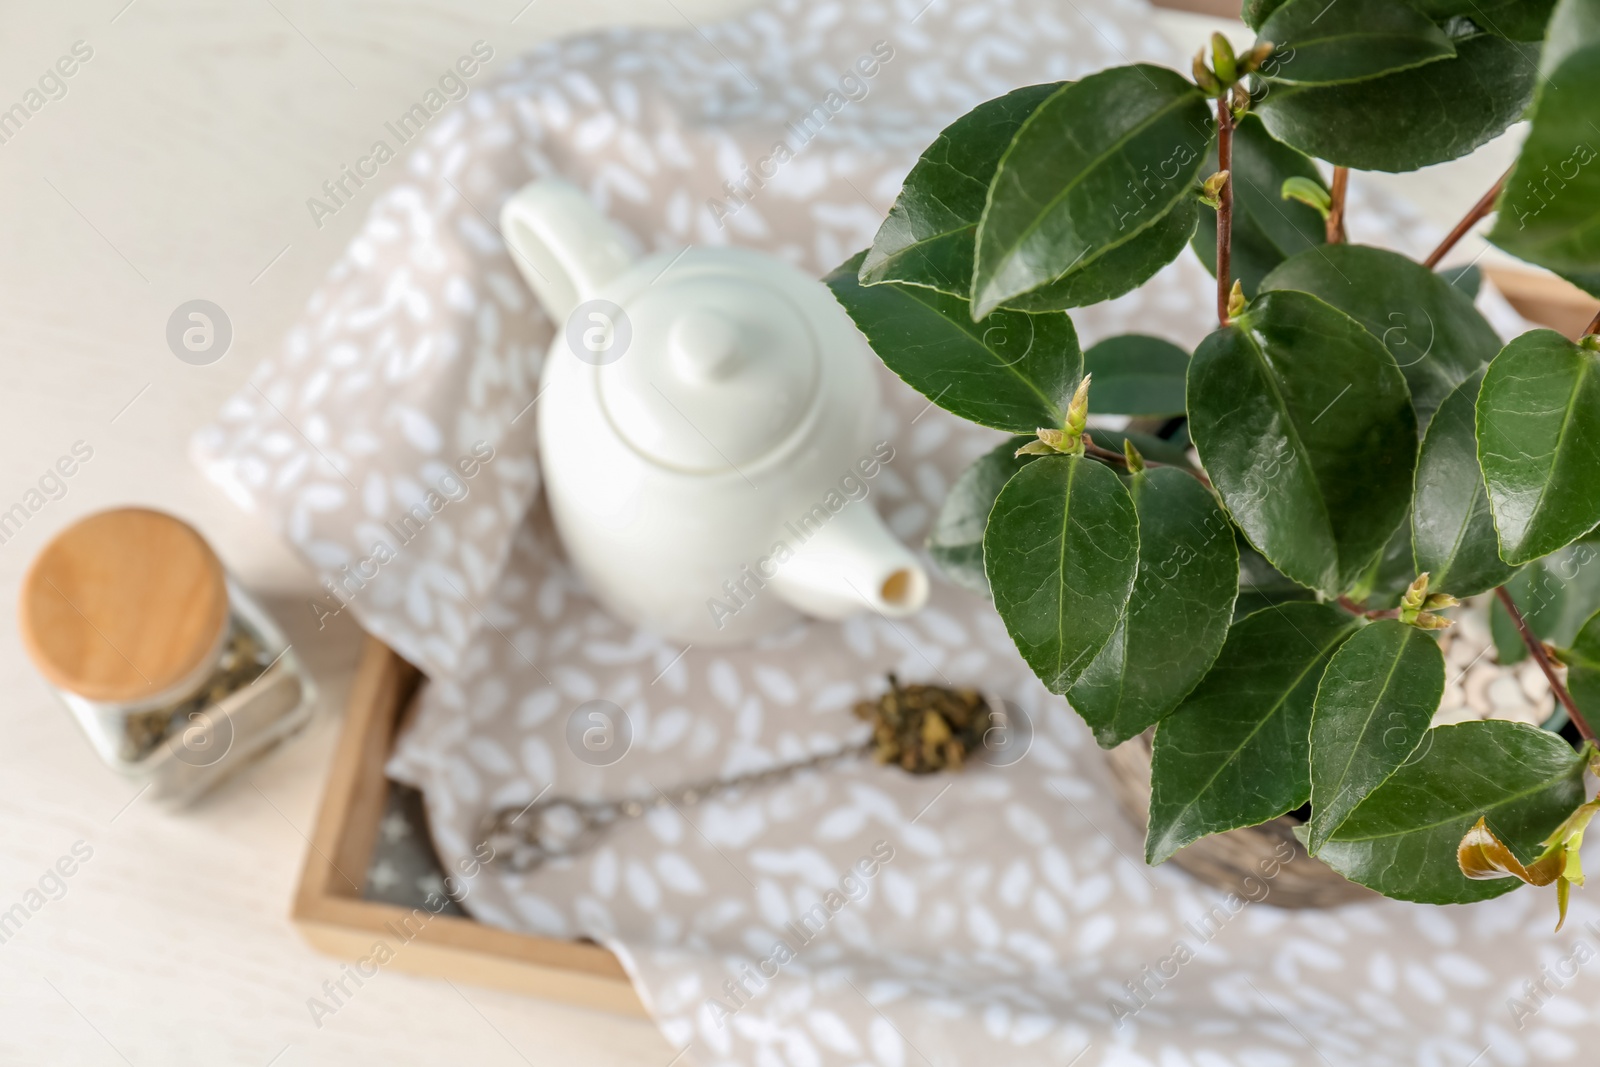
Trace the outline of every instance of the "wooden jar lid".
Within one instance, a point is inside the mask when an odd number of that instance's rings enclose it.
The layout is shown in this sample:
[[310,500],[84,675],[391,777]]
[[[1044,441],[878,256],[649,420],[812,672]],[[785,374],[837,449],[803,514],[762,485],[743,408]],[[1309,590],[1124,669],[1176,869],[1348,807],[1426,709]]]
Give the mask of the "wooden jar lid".
[[96,702],[133,703],[154,698],[197,675],[214,656],[227,624],[229,609],[223,566],[198,531],[173,516],[143,508],[122,508],[91,515],[63,531],[42,550],[24,577],[19,604],[19,627],[24,645],[37,668],[53,685]]

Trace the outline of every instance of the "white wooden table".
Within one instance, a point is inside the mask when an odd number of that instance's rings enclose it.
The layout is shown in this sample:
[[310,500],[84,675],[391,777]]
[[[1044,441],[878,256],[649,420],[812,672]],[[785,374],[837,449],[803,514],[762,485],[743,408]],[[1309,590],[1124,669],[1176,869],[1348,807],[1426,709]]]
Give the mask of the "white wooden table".
[[[318,1026],[306,1005],[342,967],[304,946],[286,917],[360,637],[347,622],[319,632],[306,602],[314,587],[308,573],[262,524],[240,513],[188,463],[187,439],[280,340],[382,186],[399,170],[392,166],[319,230],[304,204],[480,38],[493,46],[497,64],[545,37],[607,22],[698,23],[740,6],[739,0],[229,0],[8,0],[0,5],[0,108],[11,107],[80,40],[93,54],[18,128],[0,123],[0,394],[0,513],[25,500],[44,472],[82,440],[94,455],[0,547],[0,594],[9,621],[25,564],[50,535],[83,513],[126,502],[168,509],[200,527],[236,575],[265,596],[322,686],[317,718],[306,734],[193,812],[167,814],[103,768],[8,633],[0,654],[0,1062],[70,1064],[563,1063],[666,1065],[674,1054],[649,1024],[383,971]],[[232,350],[209,367],[180,363],[165,345],[166,319],[179,304],[198,297],[217,302],[233,322]],[[1499,171],[1505,151],[1447,170],[1443,189],[1423,204],[1448,224]],[[1212,25],[1202,18],[1163,15],[1165,25],[1192,49]],[[58,882],[48,872],[75,847],[93,855]]]

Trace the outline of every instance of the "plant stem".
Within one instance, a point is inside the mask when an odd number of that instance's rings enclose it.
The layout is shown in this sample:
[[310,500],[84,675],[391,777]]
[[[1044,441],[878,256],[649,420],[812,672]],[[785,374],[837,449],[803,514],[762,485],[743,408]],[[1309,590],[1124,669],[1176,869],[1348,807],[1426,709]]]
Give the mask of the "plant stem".
[[1446,254],[1480,221],[1492,210],[1494,203],[1511,172],[1509,168],[1480,199],[1424,261],[1424,265],[1430,269],[1434,269]]
[[1331,245],[1347,241],[1344,222],[1346,197],[1349,177],[1349,167],[1335,166],[1333,174],[1330,211],[1326,221],[1325,241]]
[[1543,671],[1552,690],[1583,738],[1592,743],[1600,744],[1600,740],[1577,707],[1575,702],[1565,686],[1556,673],[1556,669],[1542,641],[1532,632],[1525,619],[1505,587],[1501,586],[1494,592],[1514,623],[1530,653]]
[[[1094,444],[1091,438],[1086,433],[1084,440],[1086,455],[1096,458],[1109,463],[1113,463],[1126,467],[1127,459],[1121,452],[1113,451]],[[1163,463],[1144,458],[1145,468],[1173,467],[1190,474],[1207,486],[1211,486],[1209,479],[1204,472],[1191,467]]]
[[1595,316],[1584,330],[1580,337],[1594,335],[1600,332],[1600,312],[1597,312]]
[[1368,611],[1361,605],[1356,603],[1347,596],[1341,596],[1336,599],[1339,606],[1356,615],[1369,619],[1383,619],[1396,618],[1400,615],[1398,609],[1376,610]]
[[1218,147],[1218,170],[1229,174],[1220,191],[1217,218],[1216,278],[1217,286],[1217,312],[1219,325],[1226,327],[1230,324],[1229,306],[1232,283],[1230,274],[1231,264],[1231,237],[1233,210],[1232,149],[1234,124],[1230,103],[1226,94],[1217,101]]

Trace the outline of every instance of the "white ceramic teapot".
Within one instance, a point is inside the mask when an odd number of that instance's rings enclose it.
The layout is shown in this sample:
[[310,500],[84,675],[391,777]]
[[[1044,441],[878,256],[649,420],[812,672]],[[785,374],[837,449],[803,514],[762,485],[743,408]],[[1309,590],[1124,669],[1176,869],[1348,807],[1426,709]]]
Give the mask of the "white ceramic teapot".
[[833,621],[867,609],[897,618],[918,610],[927,599],[928,577],[916,558],[885,529],[870,499],[874,481],[894,450],[870,436],[880,394],[865,342],[824,285],[783,262],[745,249],[699,247],[635,259],[618,233],[577,188],[543,179],[524,187],[504,206],[500,222],[515,261],[558,329],[543,368],[538,404],[538,437],[547,497],[568,557],[602,604],[619,617],[685,642],[712,646],[751,640],[795,622],[797,612]]

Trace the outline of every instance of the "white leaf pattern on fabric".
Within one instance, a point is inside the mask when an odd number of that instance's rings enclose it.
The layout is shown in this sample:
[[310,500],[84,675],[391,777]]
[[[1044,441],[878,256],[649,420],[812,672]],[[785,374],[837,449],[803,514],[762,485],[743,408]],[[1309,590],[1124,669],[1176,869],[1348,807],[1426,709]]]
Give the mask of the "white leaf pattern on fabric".
[[[325,580],[336,582],[410,513],[414,533],[347,602],[364,627],[430,676],[389,773],[425,790],[435,842],[448,870],[473,857],[475,823],[486,807],[551,795],[653,797],[655,787],[746,770],[862,738],[850,705],[881,690],[884,674],[978,686],[1017,703],[1035,724],[1034,747],[1020,763],[935,780],[854,764],[617,827],[592,854],[519,878],[488,869],[471,880],[466,906],[479,920],[552,937],[593,937],[622,956],[684,1065],[1036,1064],[1285,1067],[1331,1062],[1394,1066],[1573,1062],[1600,1038],[1600,1017],[1582,986],[1554,998],[1520,1031],[1505,1007],[1600,914],[1581,894],[1562,938],[1547,933],[1547,902],[1526,892],[1468,909],[1431,909],[1384,902],[1332,912],[1286,913],[1251,904],[1204,941],[1190,927],[1226,902],[1178,871],[1137,866],[1141,834],[1115,808],[1101,755],[1077,719],[1026,671],[988,602],[938,580],[929,607],[914,619],[809,625],[741,650],[684,649],[627,628],[597,609],[564,563],[540,496],[532,404],[551,331],[487,219],[528,179],[556,173],[578,184],[647,250],[671,250],[688,241],[760,248],[819,275],[867,244],[911,163],[940,128],[975,104],[1012,88],[1141,60],[1184,68],[1139,0],[816,0],[781,0],[723,23],[679,30],[616,30],[493,60],[496,75],[433,125],[283,344],[193,443],[197,462],[237,503],[274,523]],[[947,486],[998,437],[949,417],[882,371],[886,401],[877,432],[897,449],[866,498],[910,545],[920,545]],[[1208,331],[1212,284],[1188,254],[1139,293],[1072,315],[1085,344],[1116,332],[1154,332],[1191,347]],[[735,207],[722,183],[744,177],[882,41],[894,52],[807,144],[719,225],[708,200]],[[631,716],[633,748],[609,768],[581,762],[567,745],[567,718],[588,699],[611,699]],[[1350,211],[1362,234],[1418,255],[1435,240],[1412,211],[1356,182]],[[428,495],[481,444],[494,452],[436,511]],[[1150,1005],[1119,1027],[1110,1007],[1144,980]],[[1158,988],[1152,979],[1181,938],[1195,955]],[[794,960],[761,969],[781,937],[798,948]],[[745,976],[746,995],[733,1004],[723,983]],[[878,841],[894,855],[863,876]],[[720,1025],[709,1001],[737,1011]]]

